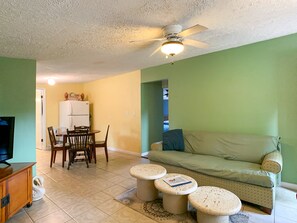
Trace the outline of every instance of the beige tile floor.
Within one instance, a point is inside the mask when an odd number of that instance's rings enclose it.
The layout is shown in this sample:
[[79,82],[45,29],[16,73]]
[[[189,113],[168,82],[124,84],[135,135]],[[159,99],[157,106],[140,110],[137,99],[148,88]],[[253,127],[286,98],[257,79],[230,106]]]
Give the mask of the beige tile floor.
[[[37,175],[43,176],[45,180],[45,184],[46,194],[42,200],[37,201],[29,208],[25,208],[6,222],[13,223],[28,223],[32,222],[41,223],[72,223],[76,222],[81,223],[156,223],[153,220],[117,202],[112,198],[136,185],[136,180],[129,175],[129,169],[134,165],[141,163],[148,163],[148,160],[134,156],[116,152],[110,152],[110,161],[106,163],[104,154],[98,151],[97,158],[97,164],[92,163],[88,169],[84,162],[75,163],[69,171],[61,166],[61,158],[59,153],[53,168],[49,168],[50,151],[45,151],[37,150]],[[277,188],[276,206],[271,215],[267,215],[255,207],[243,204],[243,211],[248,214],[250,223],[290,223],[297,222],[297,203],[294,192],[281,188]]]

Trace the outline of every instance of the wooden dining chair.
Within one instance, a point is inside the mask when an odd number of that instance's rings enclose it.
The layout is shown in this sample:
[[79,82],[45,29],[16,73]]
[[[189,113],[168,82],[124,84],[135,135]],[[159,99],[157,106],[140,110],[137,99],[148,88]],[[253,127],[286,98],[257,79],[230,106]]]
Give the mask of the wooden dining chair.
[[70,146],[63,141],[63,143],[57,143],[56,138],[54,132],[54,130],[52,126],[51,125],[48,129],[49,136],[51,147],[51,152],[50,167],[52,167],[52,164],[55,163],[56,157],[56,152],[58,151],[62,151],[62,166],[64,169],[64,163],[66,160],[66,156],[67,150],[69,147]]
[[106,160],[108,163],[108,151],[107,146],[108,136],[110,125],[108,125],[105,137],[105,140],[103,141],[95,141],[95,148],[93,148],[92,153],[94,154],[91,154],[95,157],[94,158],[96,164],[96,148],[103,147],[104,147],[105,151]]
[[[74,124],[74,130],[79,130],[77,131],[82,130],[86,130],[90,131],[90,126],[75,126]],[[89,141],[88,146],[91,146],[92,142],[92,137],[89,137]],[[84,154],[82,153],[76,153],[75,157],[76,156],[84,156]],[[89,162],[91,162],[91,155],[89,158]]]
[[83,152],[85,159],[84,159],[88,169],[89,167],[89,163],[88,161],[90,156],[89,152],[90,154],[88,143],[89,143],[88,130],[73,130],[71,131],[67,129],[67,137],[69,141],[70,147],[68,150],[69,154],[68,171],[69,169],[71,164],[74,163],[75,158],[77,154],[77,152]]

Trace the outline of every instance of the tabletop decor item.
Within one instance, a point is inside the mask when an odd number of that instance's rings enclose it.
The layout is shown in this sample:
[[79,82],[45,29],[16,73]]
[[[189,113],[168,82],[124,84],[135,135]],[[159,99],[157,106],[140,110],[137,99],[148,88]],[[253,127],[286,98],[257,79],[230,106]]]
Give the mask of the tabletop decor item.
[[77,94],[73,92],[67,93],[69,92],[65,92],[64,95],[64,99],[67,100],[72,100],[83,101],[85,97],[84,93],[78,94]]

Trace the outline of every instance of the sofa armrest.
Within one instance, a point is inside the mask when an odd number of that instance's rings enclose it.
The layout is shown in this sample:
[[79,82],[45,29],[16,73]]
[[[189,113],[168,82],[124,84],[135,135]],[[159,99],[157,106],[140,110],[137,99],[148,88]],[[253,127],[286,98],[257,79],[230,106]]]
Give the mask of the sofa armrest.
[[263,170],[271,172],[277,174],[281,172],[282,168],[282,156],[280,152],[276,150],[276,151],[270,153],[265,155],[265,156],[262,163],[261,167]]
[[163,148],[162,141],[158,142],[155,142],[151,144],[151,150],[154,151],[162,151]]

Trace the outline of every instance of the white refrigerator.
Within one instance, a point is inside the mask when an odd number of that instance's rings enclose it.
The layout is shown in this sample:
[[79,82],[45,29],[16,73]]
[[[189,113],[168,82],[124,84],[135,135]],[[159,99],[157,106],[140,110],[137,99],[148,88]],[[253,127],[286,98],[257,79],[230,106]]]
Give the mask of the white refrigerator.
[[59,109],[59,120],[60,128],[66,130],[67,129],[71,130],[74,129],[74,126],[88,126],[90,125],[89,114],[89,102],[87,101],[74,101],[68,100],[70,101],[64,101],[60,102]]

